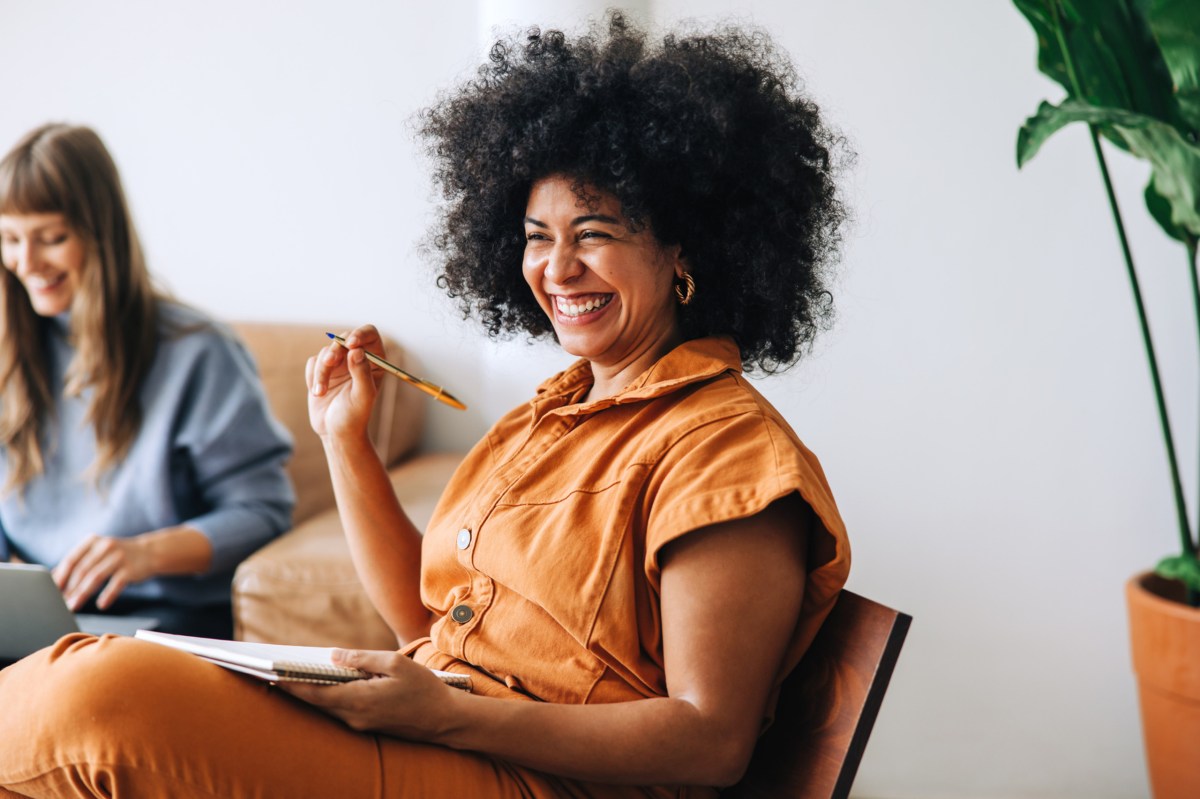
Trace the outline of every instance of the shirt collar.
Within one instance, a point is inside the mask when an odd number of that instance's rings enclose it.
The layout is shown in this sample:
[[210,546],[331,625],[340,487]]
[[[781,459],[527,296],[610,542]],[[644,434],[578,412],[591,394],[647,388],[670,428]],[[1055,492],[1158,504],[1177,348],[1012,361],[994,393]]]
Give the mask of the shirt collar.
[[712,336],[687,341],[672,350],[615,395],[588,403],[580,401],[594,382],[589,360],[582,359],[540,385],[534,398],[535,417],[556,410],[563,414],[576,415],[590,414],[611,406],[647,400],[668,394],[688,385],[704,381],[728,372],[741,373],[740,351],[733,339],[727,336]]
[[61,345],[69,346],[72,340],[71,313],[67,311],[61,314],[51,317],[39,317],[39,333],[43,341],[49,341]]

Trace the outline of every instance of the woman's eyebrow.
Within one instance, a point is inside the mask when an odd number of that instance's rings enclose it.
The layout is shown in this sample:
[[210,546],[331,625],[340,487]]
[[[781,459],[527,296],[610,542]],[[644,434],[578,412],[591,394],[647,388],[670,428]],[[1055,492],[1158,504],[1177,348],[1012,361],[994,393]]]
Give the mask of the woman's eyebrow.
[[574,226],[591,222],[599,222],[616,225],[621,225],[620,220],[612,216],[601,214],[591,214],[577,217],[572,221],[572,225]]
[[[576,226],[590,222],[599,222],[616,225],[622,224],[619,219],[608,215],[600,214],[591,214],[574,218],[571,222],[571,226]],[[544,228],[549,228],[547,224],[537,219],[527,215],[524,219],[525,223]]]

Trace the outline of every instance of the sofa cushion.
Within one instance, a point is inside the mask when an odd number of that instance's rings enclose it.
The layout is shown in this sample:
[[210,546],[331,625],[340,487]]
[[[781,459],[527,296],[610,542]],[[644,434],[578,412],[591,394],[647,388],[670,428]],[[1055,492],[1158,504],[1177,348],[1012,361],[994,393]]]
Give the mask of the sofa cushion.
[[[356,575],[336,508],[330,507],[263,548],[239,565],[233,581],[235,636],[240,640],[302,645],[379,649],[394,649],[398,644],[393,634],[374,609]],[[399,500],[418,529],[424,529],[443,490],[463,456],[457,453],[417,455],[388,471]]]

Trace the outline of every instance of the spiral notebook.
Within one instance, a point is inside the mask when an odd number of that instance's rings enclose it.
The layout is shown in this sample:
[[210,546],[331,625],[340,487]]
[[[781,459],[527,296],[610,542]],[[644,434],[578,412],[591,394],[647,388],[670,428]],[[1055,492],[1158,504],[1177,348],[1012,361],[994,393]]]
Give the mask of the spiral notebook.
[[[371,677],[368,673],[355,669],[334,665],[332,661],[333,648],[266,644],[193,637],[139,629],[134,637],[191,653],[222,667],[273,682],[304,682],[322,684],[335,684]],[[430,670],[443,682],[453,687],[469,691],[471,687],[470,676],[437,670]]]

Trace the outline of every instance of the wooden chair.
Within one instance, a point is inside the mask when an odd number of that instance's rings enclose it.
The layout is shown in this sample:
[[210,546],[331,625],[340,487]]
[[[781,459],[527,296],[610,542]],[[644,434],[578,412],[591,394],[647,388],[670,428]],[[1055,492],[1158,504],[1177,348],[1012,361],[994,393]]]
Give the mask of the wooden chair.
[[722,796],[743,799],[847,799],[850,789],[912,618],[844,589],[806,654],[782,687],[775,720],[759,742],[747,772],[739,783],[722,792]]

